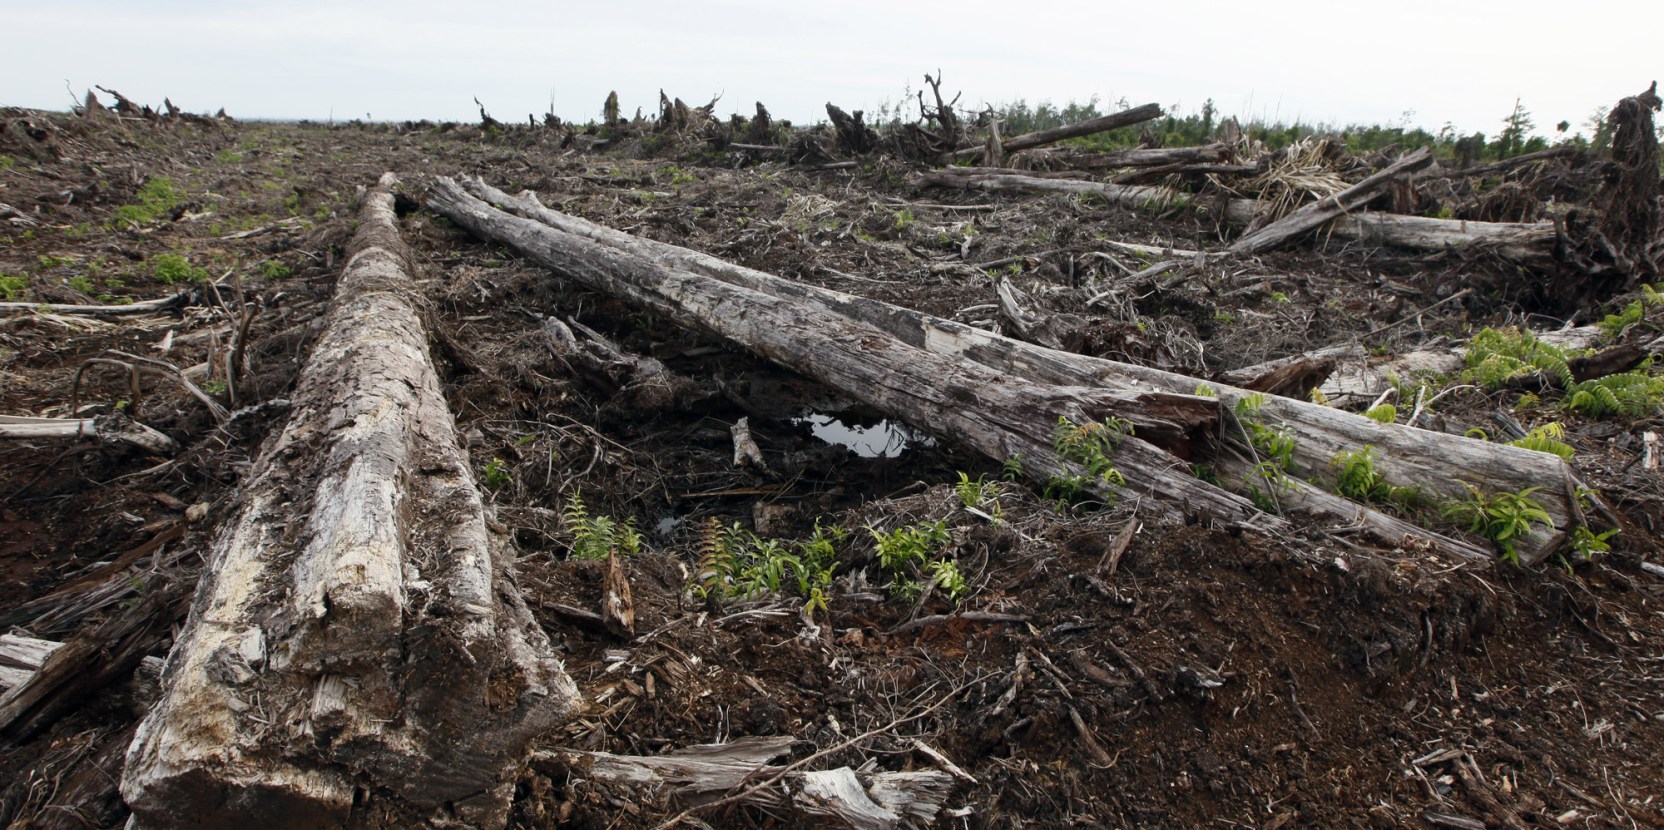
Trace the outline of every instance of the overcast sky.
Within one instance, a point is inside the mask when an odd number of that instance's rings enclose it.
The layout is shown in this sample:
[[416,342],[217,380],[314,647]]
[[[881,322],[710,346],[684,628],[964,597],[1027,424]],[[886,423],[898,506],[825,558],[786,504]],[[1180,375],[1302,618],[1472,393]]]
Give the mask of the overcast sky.
[[655,111],[659,88],[696,106],[721,93],[718,114],[753,112],[753,101],[800,123],[824,119],[824,103],[872,110],[941,68],[947,90],[964,90],[961,106],[1025,99],[1155,102],[1193,112],[1210,96],[1223,114],[1329,123],[1402,123],[1495,133],[1518,97],[1546,135],[1563,118],[1580,130],[1593,111],[1641,90],[1664,70],[1664,4],[1654,0],[1516,0],[1510,4],[1417,0],[1389,4],[1302,0],[1283,3],[994,1],[618,0],[578,3],[555,0],[405,0],[256,2],[252,0],[1,0],[0,104],[64,110],[93,83],[112,87],[139,101],[159,105],[164,95],[188,110],[267,118],[473,119],[475,95],[502,121],[548,110],[579,122],[597,116],[607,92],[617,90],[624,112]]

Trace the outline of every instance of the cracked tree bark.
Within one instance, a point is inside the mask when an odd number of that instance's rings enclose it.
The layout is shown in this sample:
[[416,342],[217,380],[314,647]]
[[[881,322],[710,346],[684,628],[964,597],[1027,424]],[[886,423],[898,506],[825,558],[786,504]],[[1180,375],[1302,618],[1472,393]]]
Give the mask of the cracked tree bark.
[[500,827],[529,738],[566,718],[578,694],[523,603],[510,568],[509,543],[491,528],[429,356],[419,299],[395,223],[390,173],[365,198],[360,225],[323,334],[301,375],[288,424],[263,449],[212,552],[186,628],[167,661],[162,697],[142,723],[130,749],[121,787],[140,828],[328,827],[345,825],[366,804],[387,803],[414,820]]

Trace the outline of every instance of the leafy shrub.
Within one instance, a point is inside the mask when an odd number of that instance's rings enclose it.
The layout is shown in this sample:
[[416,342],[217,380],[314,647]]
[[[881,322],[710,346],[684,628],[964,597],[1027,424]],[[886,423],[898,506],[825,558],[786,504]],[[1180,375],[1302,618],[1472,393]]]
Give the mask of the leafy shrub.
[[185,282],[207,282],[211,276],[205,269],[191,264],[184,256],[170,253],[156,256],[152,260],[153,272],[156,278],[169,285]]
[[1529,498],[1530,494],[1541,488],[1533,487],[1514,493],[1504,491],[1488,493],[1468,483],[1469,494],[1466,498],[1449,500],[1441,510],[1446,518],[1465,526],[1467,530],[1496,543],[1506,561],[1518,563],[1516,544],[1519,538],[1529,535],[1534,525],[1541,524],[1553,529],[1553,521],[1541,503]]
[[16,300],[28,288],[28,277],[24,275],[13,276],[0,273],[0,297],[7,301]]
[[183,200],[183,195],[177,189],[172,180],[166,177],[156,177],[148,180],[137,190],[134,203],[117,208],[114,215],[114,221],[116,225],[127,224],[138,225],[153,221],[177,207]]

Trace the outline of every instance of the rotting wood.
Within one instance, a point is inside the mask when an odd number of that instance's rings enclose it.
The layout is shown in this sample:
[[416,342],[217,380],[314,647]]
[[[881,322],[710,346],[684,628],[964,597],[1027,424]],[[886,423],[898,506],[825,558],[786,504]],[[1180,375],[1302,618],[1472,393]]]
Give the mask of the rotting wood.
[[[545,208],[532,194],[513,198],[473,178],[466,185],[489,201],[513,208],[547,225],[671,267],[685,269],[784,298],[827,307],[844,316],[871,324],[905,343],[936,353],[967,359],[1007,375],[1042,384],[1109,387],[1132,391],[1156,388],[1179,393],[1196,391],[1198,379],[1150,368],[1055,351],[893,305],[783,279],[676,246],[635,237]],[[1565,462],[1552,455],[1440,433],[1386,424],[1329,407],[1267,395],[1261,413],[1268,426],[1287,428],[1296,439],[1295,464],[1319,480],[1333,481],[1331,462],[1336,453],[1372,445],[1382,452],[1376,466],[1391,484],[1408,487],[1425,486],[1456,497],[1466,494],[1462,481],[1513,491],[1542,486],[1539,496],[1555,521],[1556,531],[1540,530],[1519,544],[1520,559],[1530,564],[1547,556],[1562,542],[1579,510],[1571,501],[1578,483]],[[1296,505],[1323,521],[1385,532],[1382,540],[1392,545],[1403,541],[1402,522],[1369,507],[1317,491],[1296,499]],[[1479,547],[1426,529],[1416,529],[1412,536],[1451,554],[1472,560],[1489,558]],[[1210,384],[1231,408],[1255,392],[1223,384]],[[1218,510],[1219,501],[1194,501],[1191,508],[1229,522],[1237,516]],[[1150,488],[1152,496],[1190,491],[1180,483]],[[1237,481],[1240,488],[1264,486],[1260,478],[1250,475]],[[1188,466],[1164,471],[1172,478],[1189,478]],[[1134,439],[1122,444],[1121,454],[1138,447]],[[1149,459],[1130,465],[1148,473]]]
[[1225,160],[1229,154],[1229,148],[1222,144],[1211,144],[1193,147],[1163,148],[1135,148],[1118,151],[1085,155],[1073,161],[1073,166],[1088,170],[1142,167],[1163,167],[1174,165],[1217,163]]
[[[726,337],[783,366],[805,374],[914,425],[944,434],[994,460],[1020,456],[1027,471],[1039,477],[1079,475],[1079,468],[1062,457],[1051,444],[1060,417],[1081,423],[1119,416],[1134,424],[1136,435],[1121,442],[1116,462],[1136,493],[1150,492],[1167,515],[1180,515],[1186,502],[1227,522],[1253,519],[1277,527],[1284,523],[1261,513],[1246,500],[1201,482],[1184,472],[1183,462],[1162,448],[1188,450],[1196,443],[1197,429],[1215,421],[1219,410],[1185,391],[1151,395],[1120,389],[1020,383],[986,366],[902,341],[888,333],[824,305],[780,296],[645,259],[545,224],[504,213],[471,196],[452,180],[439,178],[429,192],[429,206],[479,236],[505,243],[565,276],[633,302],[669,319]],[[1092,484],[1104,497],[1119,495],[1104,482]]]
[[[655,756],[632,756],[564,749],[533,753],[531,765],[548,775],[600,784],[621,797],[669,788],[683,805],[693,807],[709,804],[748,782],[779,774],[787,769],[769,764],[788,753],[795,740],[785,736],[743,738],[724,744],[697,745]],[[952,774],[934,770],[906,772],[858,772],[846,766],[822,771],[787,771],[776,787],[750,789],[735,803],[772,810],[795,810],[825,826],[851,827],[860,830],[887,830],[904,826],[929,826],[954,788]]]
[[93,418],[41,418],[22,416],[0,416],[0,439],[39,440],[88,439],[109,446],[124,446],[159,455],[171,455],[179,449],[177,443],[166,435],[115,412]]
[[501,827],[527,741],[569,716],[578,693],[526,608],[514,581],[507,540],[492,531],[428,353],[418,294],[395,223],[390,173],[364,198],[360,224],[325,329],[299,378],[287,425],[262,451],[213,547],[188,624],[168,661],[164,693],[139,728],[128,757],[121,788],[140,828],[340,827],[364,797],[390,800],[434,821]]
[[[1004,153],[1008,156],[1019,151],[1041,147],[1068,139],[1092,135],[1162,117],[1164,113],[1159,105],[1150,103],[1122,111],[1053,128],[1035,131],[1006,139],[1003,144]],[[985,149],[979,146],[955,151],[952,156],[957,159],[973,158],[981,155]]]
[[[1500,223],[1442,219],[1363,211],[1335,218],[1319,232],[1324,236],[1416,250],[1436,251],[1480,245],[1508,259],[1523,262],[1547,261],[1558,236],[1554,223]],[[920,187],[934,186],[995,192],[1010,191],[1058,192],[1097,196],[1127,208],[1157,210],[1189,206],[1233,226],[1249,226],[1259,207],[1254,199],[1228,199],[1222,204],[1164,186],[1126,185],[1067,179],[1040,178],[1018,171],[961,175],[950,169],[927,171],[914,180]]]
[[62,646],[59,642],[13,634],[0,635],[0,693],[9,690],[28,680],[42,665],[50,654]]

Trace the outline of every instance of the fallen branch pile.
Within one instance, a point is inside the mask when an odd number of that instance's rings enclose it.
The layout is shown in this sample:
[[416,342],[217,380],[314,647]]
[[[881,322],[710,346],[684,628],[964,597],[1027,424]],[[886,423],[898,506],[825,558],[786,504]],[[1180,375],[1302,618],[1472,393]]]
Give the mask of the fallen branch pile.
[[[1153,508],[1169,514],[1204,513],[1216,519],[1278,529],[1287,525],[1241,495],[1269,495],[1279,508],[1319,519],[1333,527],[1367,530],[1392,545],[1410,537],[1451,554],[1486,561],[1491,555],[1474,545],[1348,499],[1307,481],[1266,468],[1245,435],[1253,426],[1290,435],[1289,469],[1332,487],[1336,454],[1371,446],[1381,452],[1381,473],[1389,483],[1458,498],[1474,486],[1514,491],[1540,486],[1554,527],[1539,527],[1517,547],[1522,561],[1538,562],[1559,547],[1572,527],[1587,521],[1576,501],[1577,480],[1563,461],[1551,455],[1389,424],[1321,406],[1222,386],[1211,411],[1193,398],[1202,380],[1152,369],[1055,351],[876,301],[796,283],[691,251],[622,234],[546,208],[531,195],[509,196],[473,179],[464,185],[442,178],[430,189],[429,205],[481,237],[507,244],[565,276],[626,298],[687,326],[717,333],[886,412],[998,460],[1020,455],[1026,468],[1043,476],[1079,476],[1082,466],[1056,449],[1051,439],[1058,418],[1100,420],[1113,415],[1133,421],[1133,435],[1120,443],[1114,461],[1132,493],[1151,496]],[[1211,466],[1233,493],[1193,476],[1195,465]],[[1216,424],[1223,443],[1196,431]],[[1111,495],[1117,488],[1098,478],[1093,485]]]

